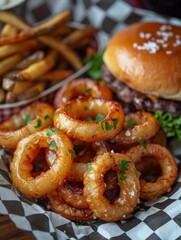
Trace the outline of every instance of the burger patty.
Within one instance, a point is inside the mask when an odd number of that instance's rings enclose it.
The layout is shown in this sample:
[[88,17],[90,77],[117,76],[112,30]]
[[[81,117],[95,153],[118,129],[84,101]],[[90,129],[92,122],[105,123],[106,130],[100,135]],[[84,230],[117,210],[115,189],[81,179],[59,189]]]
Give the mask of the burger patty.
[[102,67],[103,80],[108,87],[115,93],[117,98],[126,103],[126,108],[128,112],[128,106],[130,106],[130,111],[132,111],[132,107],[133,105],[136,110],[143,110],[151,112],[155,112],[159,110],[163,112],[170,112],[175,118],[175,116],[179,116],[181,113],[181,103],[177,101],[162,99],[164,98],[156,98],[154,101],[145,95],[137,91],[132,89],[118,79],[113,76],[108,69],[105,64]]

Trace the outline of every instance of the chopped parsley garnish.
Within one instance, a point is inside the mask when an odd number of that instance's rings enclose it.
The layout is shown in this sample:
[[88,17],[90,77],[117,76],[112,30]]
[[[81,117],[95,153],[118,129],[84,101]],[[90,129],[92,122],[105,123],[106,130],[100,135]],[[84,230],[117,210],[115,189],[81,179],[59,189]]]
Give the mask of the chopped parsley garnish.
[[72,111],[72,106],[68,105],[68,108],[71,113]]
[[71,155],[72,159],[73,158],[76,156],[75,152],[71,149],[68,150]]
[[120,170],[120,180],[125,180],[127,177],[126,172],[124,171],[128,170],[128,164],[131,162],[128,160],[122,159],[119,166]]
[[59,129],[57,128],[51,128],[50,130],[49,128],[46,134],[48,136],[52,136],[53,133],[57,130]]
[[118,123],[118,119],[117,118],[113,118],[113,126],[115,130],[116,128]]
[[86,172],[90,172],[92,169],[92,168],[90,164],[87,164],[86,171]]
[[105,116],[99,113],[98,113],[95,118],[95,122],[98,122],[104,119],[105,117]]
[[112,130],[112,128],[110,124],[108,124],[110,123],[106,121],[105,123],[105,127],[107,131]]
[[90,108],[85,106],[84,109],[84,111],[89,111],[90,109]]
[[127,176],[125,172],[121,172],[120,175],[120,180],[126,180]]
[[49,115],[45,115],[44,118],[45,120],[49,120],[50,118],[50,116]]
[[120,169],[124,171],[127,170],[128,170],[128,164],[131,162],[128,160],[123,160],[125,159],[121,160],[119,167]]
[[136,169],[134,167],[134,173],[137,178],[138,174],[138,173]]
[[57,148],[55,141],[51,140],[48,140],[49,145],[50,143],[49,149],[52,150],[56,150]]
[[144,139],[140,139],[139,141],[140,145],[144,147],[146,150],[146,144]]
[[128,125],[129,127],[133,127],[137,124],[136,123],[133,118],[134,117],[130,117],[127,122],[126,125]]
[[104,130],[103,124],[101,123],[99,123],[101,129]]
[[31,122],[32,120],[31,116],[26,116],[24,120],[24,124],[25,126]]
[[88,89],[84,89],[83,92],[85,94],[90,94],[91,90],[90,88],[86,88]]
[[60,110],[57,110],[55,113],[55,115],[58,115],[60,112]]
[[36,122],[36,126],[35,124],[34,128],[39,128],[41,126],[42,122],[40,118],[38,118]]

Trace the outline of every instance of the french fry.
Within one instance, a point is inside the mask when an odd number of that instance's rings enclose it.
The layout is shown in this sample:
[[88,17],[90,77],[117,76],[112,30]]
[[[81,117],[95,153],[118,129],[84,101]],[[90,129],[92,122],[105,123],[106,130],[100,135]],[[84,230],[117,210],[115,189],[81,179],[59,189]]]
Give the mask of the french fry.
[[54,49],[62,55],[76,70],[79,70],[83,65],[81,59],[77,53],[70,47],[67,45],[62,41],[52,37],[51,37],[44,36],[39,38],[41,42]]
[[30,50],[34,50],[41,47],[42,45],[41,43],[36,40],[28,40],[26,41],[25,41],[20,44],[19,43],[13,44],[8,45],[0,46],[0,59],[4,58],[16,53],[25,51]]
[[61,25],[62,26],[56,28],[56,29],[52,31],[52,36],[58,37],[56,36],[60,37],[64,37],[71,33],[72,31],[72,26],[71,28],[68,24],[65,24]]
[[31,98],[36,96],[41,93],[41,92],[45,90],[46,85],[45,82],[40,82],[34,85],[30,88],[27,91],[23,92],[22,93],[17,95],[17,100],[20,100],[18,101]]
[[16,69],[19,70],[25,69],[26,68],[33,63],[38,62],[36,61],[42,60],[45,56],[45,52],[41,50],[39,50],[37,51],[32,53],[32,54],[25,58],[20,62],[16,65]]
[[60,81],[68,77],[73,74],[73,71],[69,70],[54,70],[50,71],[39,77],[38,80],[40,81],[44,80],[42,81]]
[[1,61],[0,62],[0,76],[1,76],[10,70],[13,69],[16,64],[22,60],[24,56],[22,55],[24,54],[16,54],[12,56],[6,58]]
[[3,103],[5,100],[5,92],[1,87],[0,89],[0,103]]
[[17,100],[16,95],[12,92],[10,91],[6,93],[5,102],[6,103],[12,103],[16,101]]
[[55,65],[57,57],[57,52],[53,50],[52,50],[41,60],[37,62],[32,64],[28,67],[25,69],[14,74],[13,74],[12,78],[13,80],[24,81],[32,81],[36,80],[42,75],[47,72]]
[[[54,29],[59,25],[60,25],[66,21],[70,18],[70,13],[69,11],[65,11],[55,16],[49,20],[37,26],[33,27],[30,26],[25,24],[25,27],[23,24],[23,28],[21,25],[21,30],[24,30],[13,36],[1,37],[0,40],[0,45],[15,43],[23,41],[28,39],[33,38],[40,36],[41,36],[50,32]],[[1,10],[0,13],[0,20],[3,20],[1,14]],[[11,24],[16,27],[16,25],[12,23]],[[10,14],[10,17],[12,17],[12,14]]]
[[[50,47],[54,49],[60,53],[75,69],[79,70],[82,66],[83,65],[81,60],[77,53],[64,43],[61,41],[57,39],[51,37],[45,36],[37,38],[41,41],[41,42]],[[12,13],[4,12],[0,11],[0,21],[11,24],[17,28],[21,30],[25,30],[32,27],[29,26],[29,25],[20,19]],[[62,15],[64,13],[63,11]]]
[[1,32],[1,37],[13,36],[17,34],[19,31],[19,30],[12,25],[7,23],[2,29]]
[[13,93],[16,95],[18,95],[26,91],[34,85],[34,83],[32,82],[26,81],[24,82],[14,81],[14,86],[12,90],[12,94]]
[[72,32],[66,37],[64,38],[64,42],[74,48],[76,48],[80,46],[81,44],[85,42],[85,40],[89,40],[91,35],[92,37],[94,33],[95,35],[96,30],[95,28],[91,26],[87,26],[86,28],[76,30]]

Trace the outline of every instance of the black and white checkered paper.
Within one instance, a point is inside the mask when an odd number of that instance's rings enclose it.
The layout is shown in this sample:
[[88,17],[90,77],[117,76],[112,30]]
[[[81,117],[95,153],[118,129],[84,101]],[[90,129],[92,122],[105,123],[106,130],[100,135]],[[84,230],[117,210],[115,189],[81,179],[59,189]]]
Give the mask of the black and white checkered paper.
[[[69,239],[73,240],[76,239],[85,240],[89,239],[102,240],[122,240],[120,239],[128,240],[132,239],[139,240],[181,240],[181,161],[181,150],[180,143],[173,141],[170,144],[170,149],[177,161],[180,171],[177,181],[173,187],[172,191],[153,201],[140,203],[140,209],[134,214],[119,222],[107,223],[103,221],[97,221],[80,225],[68,220],[53,212],[47,209],[42,205],[26,198],[19,193],[12,185],[10,174],[4,162],[8,160],[8,155],[4,150],[0,149],[0,214],[8,215],[18,228],[30,234],[33,239],[42,239],[47,240],[56,239],[65,240]],[[49,16],[65,9],[72,9],[73,20],[77,22],[90,23],[99,29],[98,38],[99,44],[103,49],[109,37],[109,36],[122,29],[133,22],[155,20],[164,22],[168,21],[175,24],[181,25],[179,20],[172,18],[167,19],[151,12],[138,9],[134,9],[121,0],[113,1],[115,0],[71,0],[64,1],[56,0],[32,0],[27,3],[27,10],[26,19],[32,23],[40,21]]]

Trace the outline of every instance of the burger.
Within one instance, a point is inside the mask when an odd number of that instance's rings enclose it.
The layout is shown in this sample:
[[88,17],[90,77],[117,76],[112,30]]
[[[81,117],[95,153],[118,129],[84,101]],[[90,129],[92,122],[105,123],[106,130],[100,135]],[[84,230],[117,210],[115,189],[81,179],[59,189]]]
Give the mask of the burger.
[[129,26],[122,31],[117,33],[110,38],[103,55],[102,78],[105,83],[115,94],[116,98],[120,99],[123,105],[127,107],[128,111],[141,110],[153,112],[160,122],[168,137],[177,136],[181,141],[181,27],[166,23],[152,22],[141,22]]

